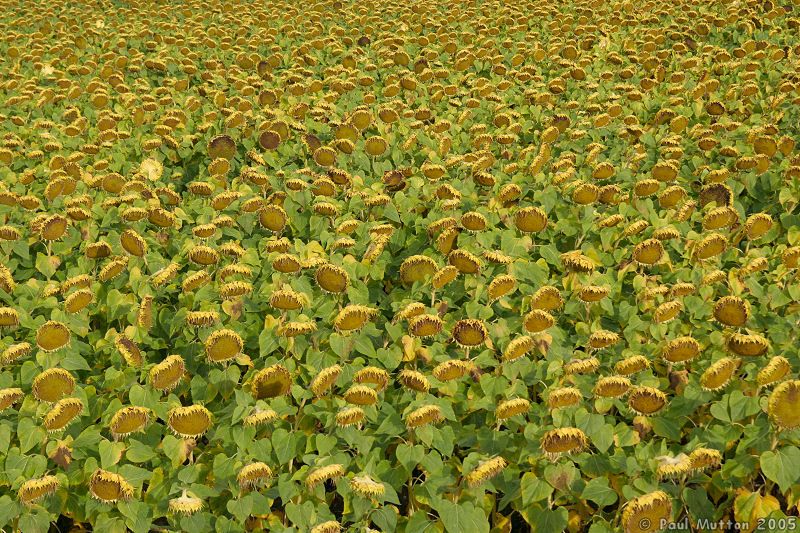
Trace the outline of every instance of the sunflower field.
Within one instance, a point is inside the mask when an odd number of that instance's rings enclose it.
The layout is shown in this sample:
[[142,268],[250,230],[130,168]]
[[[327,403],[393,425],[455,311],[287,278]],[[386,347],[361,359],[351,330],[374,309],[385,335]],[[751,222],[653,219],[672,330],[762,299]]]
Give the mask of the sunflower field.
[[800,531],[800,67],[800,3],[791,0],[555,1],[147,0],[0,0],[0,527],[4,531],[192,532],[641,533],[678,528],[697,531]]

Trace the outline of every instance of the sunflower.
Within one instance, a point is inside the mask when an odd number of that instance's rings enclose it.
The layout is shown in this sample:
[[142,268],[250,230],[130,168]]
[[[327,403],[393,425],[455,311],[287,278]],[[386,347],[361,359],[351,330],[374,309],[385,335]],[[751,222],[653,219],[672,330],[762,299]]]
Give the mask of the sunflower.
[[349,283],[349,277],[346,271],[342,268],[329,263],[325,263],[316,270],[315,277],[318,286],[328,293],[340,293],[346,290]]
[[0,412],[10,407],[24,398],[25,395],[21,388],[4,388],[0,390]]
[[367,306],[352,304],[341,309],[334,320],[334,326],[337,331],[342,332],[349,332],[361,329],[366,323],[377,315],[377,310]]
[[326,482],[330,480],[334,480],[344,476],[345,472],[344,466],[340,464],[331,464],[314,469],[309,471],[305,479],[305,483],[308,488],[311,489],[318,485]]
[[271,468],[266,464],[262,462],[255,462],[242,467],[237,474],[237,482],[242,489],[253,489],[263,485],[272,477],[273,473]]
[[372,479],[369,475],[362,474],[351,479],[349,484],[352,491],[359,496],[366,498],[377,498],[381,496],[385,493],[385,487],[383,483]]
[[662,351],[662,355],[665,360],[674,363],[679,363],[692,360],[700,354],[701,347],[698,341],[689,336],[683,336],[667,342]]
[[193,496],[189,496],[186,490],[184,489],[181,496],[177,498],[171,498],[168,502],[168,511],[173,514],[191,515],[203,509],[204,505],[202,500]]
[[791,373],[791,366],[788,360],[782,356],[773,356],[770,360],[758,373],[757,378],[757,382],[759,386],[766,386],[778,382]]
[[530,401],[518,397],[517,399],[505,400],[499,403],[495,409],[495,413],[498,420],[505,420],[513,417],[517,415],[527,413],[530,408]]
[[655,491],[628,501],[623,508],[621,522],[624,533],[653,533],[663,530],[662,524],[669,523],[672,515],[672,502],[670,496],[662,491]]
[[554,460],[564,454],[576,453],[584,449],[588,444],[588,440],[584,432],[577,428],[559,428],[548,431],[544,434],[541,441],[541,448],[548,457]]
[[35,398],[41,401],[53,403],[65,396],[68,396],[74,392],[76,383],[75,378],[66,370],[59,368],[52,368],[42,372],[35,377],[32,384],[32,391]]
[[241,352],[244,345],[244,341],[236,332],[229,329],[221,329],[213,332],[205,341],[205,350],[206,356],[210,362],[221,363],[229,361],[237,357]]
[[412,411],[405,416],[406,425],[408,429],[415,429],[426,425],[440,422],[444,419],[440,407],[435,405],[425,405]]
[[464,480],[469,487],[475,487],[485,482],[498,475],[508,466],[508,462],[503,458],[498,456],[487,460],[481,461],[474,469],[464,476]]
[[620,376],[604,376],[597,380],[594,389],[594,394],[601,397],[610,398],[616,398],[622,396],[628,392],[632,385],[630,380],[626,377]]
[[76,419],[83,412],[84,406],[81,400],[77,398],[64,398],[57,401],[45,415],[43,423],[48,432],[53,432],[58,431],[64,428]]
[[422,281],[434,275],[438,269],[436,262],[432,259],[423,255],[415,255],[407,258],[403,261],[400,267],[400,276],[402,281],[407,284],[412,284],[418,281]]
[[253,376],[251,385],[253,396],[257,399],[274,398],[288,394],[292,383],[291,375],[287,369],[282,364],[275,364],[259,371]]
[[732,352],[740,356],[746,356],[753,357],[763,355],[769,349],[769,341],[763,336],[759,334],[752,334],[734,333],[727,339],[727,348]]
[[183,359],[178,355],[169,355],[167,358],[152,367],[149,372],[150,381],[154,389],[163,392],[168,392],[174,389],[183,377],[185,372],[185,364]]
[[488,332],[482,321],[477,319],[464,319],[458,321],[454,326],[452,332],[452,337],[459,346],[463,348],[471,348],[482,345],[486,340],[488,336]]
[[667,404],[667,398],[665,394],[659,390],[651,387],[644,386],[640,386],[634,388],[629,395],[628,400],[628,406],[638,414],[648,416],[654,414],[662,409]]
[[114,503],[120,500],[129,500],[133,495],[134,489],[132,485],[120,475],[100,469],[97,469],[92,475],[90,479],[89,486],[90,493],[93,498],[106,503]]
[[206,432],[212,426],[212,414],[208,409],[201,405],[196,404],[191,406],[175,407],[169,411],[167,417],[167,422],[169,427],[175,435],[186,439],[200,436]]
[[724,388],[734,376],[739,367],[741,360],[737,358],[723,357],[708,367],[703,373],[700,378],[700,384],[704,390],[715,391]]
[[120,409],[114,414],[109,424],[109,427],[115,440],[123,438],[133,433],[142,431],[149,421],[150,410],[146,408],[138,406],[128,406]]
[[548,217],[544,210],[538,207],[529,206],[519,209],[514,216],[514,223],[517,228],[524,233],[538,233],[546,228],[548,221]]
[[60,481],[56,476],[50,475],[46,475],[39,478],[29,479],[22,483],[17,492],[19,500],[26,506],[30,506],[47,497],[55,493],[60,486]]
[[[36,343],[39,348],[46,352],[51,352],[56,351],[68,345],[70,341],[70,332],[66,325],[60,322],[50,320],[43,324],[37,329],[36,336]],[[1,311],[9,308],[2,308]]]

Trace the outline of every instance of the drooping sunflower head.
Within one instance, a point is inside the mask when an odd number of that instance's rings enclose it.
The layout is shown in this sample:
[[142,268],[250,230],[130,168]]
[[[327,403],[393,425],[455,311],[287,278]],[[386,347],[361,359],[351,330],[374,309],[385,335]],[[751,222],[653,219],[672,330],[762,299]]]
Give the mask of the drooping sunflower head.
[[703,373],[700,378],[700,384],[704,390],[715,391],[724,388],[734,376],[740,365],[742,359],[728,357],[724,357],[711,364]]
[[195,404],[196,405],[176,407],[170,410],[168,414],[168,426],[176,435],[185,438],[194,438],[202,435],[212,426],[212,414],[208,409],[201,405]]
[[577,405],[583,400],[583,395],[579,389],[572,387],[560,387],[552,390],[549,394],[547,400],[548,407],[551,409],[570,407]]
[[424,255],[413,255],[404,260],[400,267],[400,276],[402,281],[407,284],[412,284],[418,281],[422,281],[434,275],[438,269],[436,262],[432,259]]
[[534,309],[541,309],[547,311],[558,309],[565,303],[558,289],[552,286],[542,286],[531,296],[531,307]]
[[523,319],[523,323],[525,330],[529,333],[539,333],[551,327],[555,324],[555,319],[548,311],[541,309],[532,309]]
[[340,332],[346,332],[355,331],[361,328],[371,319],[377,315],[377,310],[367,306],[355,304],[351,304],[341,309],[334,320],[334,327]]
[[264,485],[273,475],[271,468],[266,464],[262,462],[255,462],[241,468],[237,476],[237,482],[242,489],[252,489]]
[[253,395],[256,399],[273,398],[288,394],[292,383],[291,375],[284,365],[276,364],[261,370],[254,375],[251,386]]
[[349,284],[349,276],[345,270],[333,264],[325,263],[318,268],[315,275],[317,285],[325,291],[331,293],[340,293],[344,291]]
[[437,423],[443,420],[444,418],[440,407],[436,405],[425,405],[412,411],[405,416],[406,425],[408,429],[413,429],[427,425]]
[[576,453],[584,449],[588,444],[588,439],[583,431],[577,428],[568,427],[554,429],[546,432],[542,438],[541,445],[542,449],[549,458],[555,459],[563,454]]
[[44,418],[43,423],[44,427],[50,432],[58,431],[64,428],[80,416],[83,411],[84,406],[81,400],[77,398],[63,398],[55,403],[47,413]]
[[378,395],[375,389],[365,385],[352,385],[344,394],[344,399],[349,403],[360,406],[377,404],[378,399]]
[[89,486],[91,496],[100,501],[107,503],[114,503],[120,500],[129,500],[133,495],[134,489],[132,485],[120,475],[100,469],[98,469],[91,475]]
[[459,272],[466,274],[476,274],[480,272],[481,266],[481,262],[479,258],[467,250],[462,249],[458,249],[451,252],[448,256],[448,260],[449,264],[457,268]]
[[546,213],[542,208],[531,206],[518,209],[514,215],[514,223],[517,229],[524,233],[536,233],[540,232],[546,228],[548,222],[548,218]]
[[522,398],[515,398],[517,399],[504,400],[497,405],[495,412],[498,420],[505,420],[513,417],[517,415],[527,413],[530,408],[530,401]]
[[244,418],[243,422],[245,427],[258,427],[270,423],[278,418],[278,413],[271,409],[261,409],[256,407],[252,413]]
[[435,367],[432,372],[434,376],[441,381],[449,381],[463,377],[470,370],[471,366],[468,362],[456,359],[452,359],[441,363]]
[[657,457],[659,464],[657,468],[656,473],[659,479],[664,479],[677,478],[690,472],[691,468],[691,464],[688,456],[682,453],[677,456],[665,456]]
[[0,411],[4,410],[23,399],[25,395],[21,388],[4,388],[0,390]]
[[121,439],[133,433],[142,431],[149,421],[150,413],[149,409],[139,406],[126,406],[117,411],[113,416],[109,424],[112,435],[115,439]]
[[398,376],[398,381],[404,386],[412,391],[421,392],[427,392],[430,388],[430,384],[426,376],[420,372],[409,369],[403,369]]
[[672,502],[670,496],[662,491],[656,491],[630,500],[623,509],[621,521],[624,533],[653,533],[663,530],[663,524],[669,523],[672,515]]
[[59,368],[52,368],[42,372],[34,378],[32,386],[32,391],[34,395],[38,400],[48,402],[55,402],[65,396],[71,395],[74,390],[76,382],[73,376],[66,370]]
[[366,415],[365,411],[360,407],[348,407],[338,411],[335,418],[338,426],[343,427],[358,425],[363,421]]
[[778,382],[788,375],[791,371],[791,366],[788,360],[782,356],[773,356],[770,360],[759,372],[757,376],[757,382],[759,386],[766,386]]
[[773,423],[778,427],[782,429],[792,429],[800,427],[800,380],[784,381],[776,386],[769,398],[768,406],[767,410]]
[[322,369],[313,379],[309,387],[316,397],[324,395],[335,383],[342,371],[342,367],[336,364]]
[[596,382],[594,390],[596,396],[608,398],[616,398],[625,395],[631,387],[631,382],[627,377],[619,376],[603,376]]
[[331,464],[314,469],[308,472],[305,480],[306,486],[310,489],[329,480],[337,479],[345,474],[344,466],[340,464]]
[[665,253],[663,245],[661,241],[657,239],[648,239],[634,246],[633,254],[633,258],[638,264],[645,265],[653,265],[660,261]]
[[52,320],[43,324],[37,329],[36,338],[37,347],[46,352],[52,352],[64,347],[70,342],[70,331],[65,324]]
[[386,370],[373,366],[368,366],[358,370],[354,375],[352,380],[356,383],[373,385],[376,390],[383,390],[387,387],[389,380],[389,375]]
[[244,345],[244,340],[235,331],[228,329],[222,329],[214,332],[205,340],[205,350],[206,356],[211,363],[223,363],[231,360],[237,357],[241,352]]
[[668,361],[674,363],[680,363],[692,360],[700,354],[701,348],[700,343],[695,339],[689,336],[684,336],[668,341],[664,347],[662,353],[663,358]]
[[481,462],[470,472],[464,476],[464,480],[469,487],[475,487],[487,481],[501,473],[507,467],[508,463],[503,457],[497,456]]
[[535,339],[527,335],[517,337],[510,342],[509,343],[503,353],[503,360],[508,362],[516,360],[526,355],[535,345]]
[[52,475],[46,475],[42,477],[28,480],[23,483],[18,490],[18,498],[24,505],[28,506],[32,505],[46,497],[55,493],[60,486],[60,482],[56,476]]
[[470,348],[482,345],[486,340],[488,336],[488,332],[482,321],[477,319],[464,319],[458,321],[454,326],[452,332],[453,338],[458,345],[463,348]]
[[613,345],[620,341],[620,337],[618,333],[602,329],[592,332],[588,340],[588,343],[591,348],[596,350],[605,348]]
[[138,346],[133,341],[123,334],[118,334],[115,339],[115,346],[123,358],[130,366],[137,367],[141,366],[144,362],[144,358]]
[[183,359],[178,355],[170,355],[161,362],[155,365],[150,369],[149,374],[150,382],[155,389],[164,392],[168,392],[174,389],[180,381],[185,372],[185,364]]
[[720,466],[722,462],[722,454],[718,451],[719,450],[701,447],[694,450],[689,454],[690,467],[693,471],[698,472],[713,468],[716,468]]
[[203,500],[193,496],[188,495],[187,491],[183,490],[182,495],[177,498],[173,498],[168,501],[168,511],[173,514],[191,515],[203,509],[204,505]]
[[741,327],[746,323],[749,317],[750,313],[749,307],[743,299],[737,296],[728,295],[721,298],[715,303],[713,311],[714,318],[723,325],[734,327]]
[[443,326],[443,322],[438,315],[426,314],[422,314],[413,317],[409,320],[408,329],[409,335],[420,338],[430,337],[439,333]]
[[745,334],[736,332],[727,339],[727,348],[732,352],[740,356],[754,357],[762,355],[768,351],[770,345],[768,339],[759,334]]
[[561,254],[561,261],[567,271],[581,273],[590,273],[594,271],[595,265],[594,261],[579,251],[575,250]]
[[354,476],[350,481],[350,487],[353,492],[358,495],[365,498],[376,498],[382,496],[385,492],[385,487],[382,482],[376,481],[366,474],[363,474],[358,476]]
[[31,344],[27,342],[23,342],[10,345],[9,347],[4,350],[0,356],[0,363],[4,364],[10,364],[27,355],[31,352],[32,348]]
[[667,403],[667,396],[662,392],[656,388],[644,386],[638,386],[631,391],[628,398],[628,406],[640,415],[648,416],[656,413],[662,409]]

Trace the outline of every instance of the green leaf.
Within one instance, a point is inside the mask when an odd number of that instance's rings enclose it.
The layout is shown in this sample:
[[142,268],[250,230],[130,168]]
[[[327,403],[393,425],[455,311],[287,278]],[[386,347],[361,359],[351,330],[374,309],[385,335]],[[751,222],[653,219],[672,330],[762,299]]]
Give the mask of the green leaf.
[[441,500],[435,507],[439,514],[442,523],[448,533],[488,533],[490,529],[488,520],[483,511],[470,502],[465,502],[455,503],[448,500]]
[[793,446],[787,446],[774,452],[770,451],[765,452],[761,455],[760,460],[761,470],[767,478],[777,483],[784,494],[800,477],[800,449]]
[[522,477],[520,486],[522,497],[522,504],[526,506],[539,501],[546,500],[553,492],[553,487],[545,481],[539,478],[534,474],[530,472],[526,472]]
[[126,518],[125,523],[134,533],[147,533],[150,529],[152,522],[152,510],[150,506],[142,502],[133,500],[119,502],[117,506],[121,514]]
[[725,395],[720,401],[714,403],[710,408],[710,413],[719,420],[730,423],[737,422],[749,416],[756,414],[760,409],[758,398],[749,397],[745,397],[741,391],[737,390]]
[[135,440],[131,440],[128,448],[125,453],[125,458],[134,463],[140,463],[148,461],[157,456],[157,453],[149,446]]
[[586,485],[581,495],[582,498],[592,501],[600,507],[603,507],[612,504],[617,501],[618,495],[609,485],[608,478],[596,478],[589,481]]
[[236,518],[239,523],[243,524],[250,515],[253,508],[253,501],[249,494],[241,498],[229,500],[226,507],[229,512]]
[[540,508],[539,506],[534,506],[525,511],[523,515],[528,523],[532,526],[533,533],[555,533],[562,532],[566,529],[568,522],[568,512],[566,508],[562,507],[555,509]]

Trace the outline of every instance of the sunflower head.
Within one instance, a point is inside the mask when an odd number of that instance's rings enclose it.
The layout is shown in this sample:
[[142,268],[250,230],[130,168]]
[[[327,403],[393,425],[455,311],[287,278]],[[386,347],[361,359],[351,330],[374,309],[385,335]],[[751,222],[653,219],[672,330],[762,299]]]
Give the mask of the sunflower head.
[[34,395],[38,400],[48,402],[55,402],[65,396],[71,395],[75,388],[75,378],[66,370],[59,368],[52,368],[42,372],[35,377],[32,386],[32,391]]
[[244,344],[243,339],[235,331],[228,329],[222,329],[214,332],[205,340],[205,350],[206,356],[211,363],[223,363],[231,360],[238,356],[243,348]]
[[656,491],[633,499],[626,504],[622,513],[621,523],[624,533],[654,533],[662,530],[662,524],[670,522],[672,511],[672,501],[668,494],[662,491]]
[[55,493],[60,486],[60,482],[56,476],[50,475],[25,481],[20,487],[18,491],[18,498],[24,505],[29,506],[34,504],[44,498]]
[[758,373],[757,378],[757,382],[759,386],[766,386],[778,382],[788,375],[791,371],[791,366],[788,360],[782,356],[773,356],[770,360]]
[[667,398],[665,394],[659,390],[652,387],[640,386],[633,389],[628,398],[628,406],[640,415],[648,416],[656,413],[662,409],[667,403]]
[[132,485],[120,475],[100,469],[98,469],[91,475],[89,486],[91,496],[96,499],[108,503],[113,503],[119,500],[129,500],[133,495],[134,489]]
[[501,473],[507,467],[508,463],[503,457],[498,456],[480,462],[473,470],[464,476],[464,480],[469,487],[475,487],[487,481]]
[[272,476],[272,470],[268,465],[262,462],[255,462],[241,468],[237,476],[237,482],[242,489],[252,489],[264,485]]
[[305,480],[306,486],[310,489],[324,482],[342,477],[345,473],[344,465],[339,464],[331,464],[314,469],[308,472]]
[[778,427],[782,429],[792,429],[800,427],[800,380],[784,381],[776,386],[769,398],[768,406],[767,410],[773,423]]
[[0,412],[8,408],[23,399],[25,395],[21,388],[4,388],[0,390]]
[[184,375],[185,371],[185,364],[183,359],[178,355],[170,355],[161,362],[155,365],[150,369],[149,374],[150,381],[152,385],[157,391],[168,392],[174,389],[178,384]]
[[189,496],[186,490],[183,490],[182,495],[177,498],[173,498],[168,501],[168,511],[173,514],[191,515],[203,509],[203,500],[193,496]]
[[342,371],[342,367],[336,363],[335,365],[322,369],[313,379],[309,387],[315,396],[319,397],[324,395],[335,383]]
[[197,437],[205,433],[212,426],[212,416],[210,411],[202,405],[196,405],[176,407],[169,411],[167,420],[169,428],[178,436],[185,438],[192,438]]
[[407,429],[413,429],[427,425],[437,423],[443,420],[443,416],[440,407],[435,405],[425,405],[408,413],[405,418]]
[[488,332],[482,321],[477,319],[464,319],[459,321],[453,326],[452,335],[457,344],[463,348],[470,348],[482,345],[486,340],[488,336]]
[[129,406],[119,409],[113,416],[109,424],[112,435],[115,439],[123,438],[133,433],[142,431],[149,421],[150,413],[149,409],[139,406]]
[[70,331],[65,324],[52,320],[43,324],[37,329],[36,338],[37,347],[46,352],[50,352],[58,350],[70,343]]
[[558,428],[546,432],[542,438],[541,445],[542,449],[549,458],[554,459],[564,454],[576,453],[584,449],[588,444],[588,439],[583,431],[577,428]]
[[50,432],[58,431],[64,428],[76,419],[83,412],[84,406],[81,400],[77,398],[64,398],[57,401],[45,415],[43,422],[44,427]]
[[256,399],[273,398],[288,394],[292,383],[291,375],[284,365],[279,364],[275,364],[259,371],[253,377],[251,385],[253,394]]

